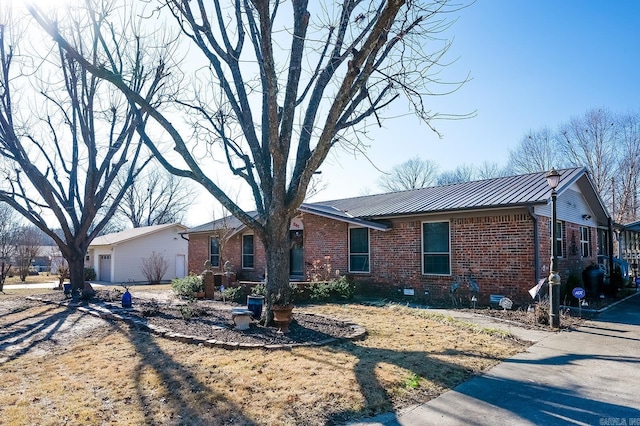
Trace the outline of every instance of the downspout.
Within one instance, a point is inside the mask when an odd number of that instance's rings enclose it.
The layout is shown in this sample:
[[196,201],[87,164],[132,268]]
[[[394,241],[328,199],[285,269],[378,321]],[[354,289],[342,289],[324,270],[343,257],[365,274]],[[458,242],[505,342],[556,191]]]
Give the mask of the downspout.
[[608,241],[608,252],[609,254],[608,259],[610,275],[610,285],[612,285],[613,284],[611,278],[613,275],[614,268],[613,259],[613,230],[611,217],[607,217],[607,221],[609,237],[607,243]]
[[534,259],[535,279],[535,283],[538,283],[540,279],[540,269],[539,244],[538,221],[537,215],[534,212],[533,206],[527,204],[527,211],[532,219],[533,223],[533,237]]
[[189,234],[187,233],[179,233],[180,237],[185,240],[188,241],[190,240],[184,236],[186,235],[184,234]]

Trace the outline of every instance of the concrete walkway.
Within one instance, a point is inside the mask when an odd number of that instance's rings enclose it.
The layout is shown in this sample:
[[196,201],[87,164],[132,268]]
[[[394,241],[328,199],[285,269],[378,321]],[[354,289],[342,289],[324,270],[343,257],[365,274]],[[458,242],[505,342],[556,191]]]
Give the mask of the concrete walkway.
[[532,337],[538,342],[527,350],[501,363],[483,375],[472,379],[428,402],[396,413],[389,413],[350,425],[579,425],[640,425],[640,294],[635,295],[605,312],[576,331],[554,333],[546,332]]

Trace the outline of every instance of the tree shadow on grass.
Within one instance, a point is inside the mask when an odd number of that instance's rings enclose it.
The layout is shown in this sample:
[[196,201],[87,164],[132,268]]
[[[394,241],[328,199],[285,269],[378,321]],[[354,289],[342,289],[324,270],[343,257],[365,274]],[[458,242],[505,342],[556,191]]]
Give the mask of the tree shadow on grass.
[[0,356],[0,364],[6,363],[19,357],[27,353],[37,346],[46,342],[55,342],[55,335],[60,332],[63,327],[71,329],[81,319],[82,315],[77,316],[72,322],[68,321],[70,315],[76,312],[76,309],[67,307],[61,308],[56,306],[48,309],[23,316],[10,323],[3,323],[0,332],[0,351],[7,353],[4,357]]
[[[136,366],[133,379],[135,383],[139,404],[145,415],[146,424],[152,425],[161,424],[179,424],[183,425],[198,424],[218,424],[253,425],[256,423],[242,414],[242,408],[228,400],[223,395],[212,390],[195,376],[188,365],[182,363],[158,345],[158,337],[146,332],[142,332],[134,326],[130,326],[131,332],[124,331],[125,324],[115,322],[114,327],[124,335],[130,335],[129,339],[141,359],[140,364]],[[158,377],[161,388],[151,391],[144,386],[152,375]]]
[[[600,401],[580,395],[578,390],[574,391],[559,387],[544,386],[531,382],[528,377],[517,380],[484,374],[475,377],[472,371],[438,358],[439,355],[476,357],[480,354],[454,350],[431,353],[415,351],[397,351],[385,349],[361,347],[352,341],[331,348],[335,351],[344,351],[358,358],[354,371],[361,393],[366,400],[363,409],[338,412],[329,417],[327,424],[372,423],[390,426],[404,424],[428,424],[436,419],[446,419],[457,424],[507,424],[515,418],[532,424],[565,425],[568,421],[583,424],[597,424],[604,418],[638,418],[638,412],[636,408]],[[380,363],[392,364],[407,370],[445,389],[454,389],[460,396],[451,401],[427,405],[420,413],[431,417],[414,417],[402,419],[400,414],[394,411],[390,403],[390,396],[376,376],[376,370]],[[534,361],[507,359],[504,363],[526,363],[531,362],[542,365],[562,365],[593,357],[568,355],[563,357],[556,356]],[[639,358],[621,357],[600,357],[604,360],[637,363]],[[420,394],[422,400],[413,402],[419,404],[439,396],[440,392],[433,395]],[[494,418],[472,419],[487,412],[496,414]]]
[[[346,421],[365,418],[389,412],[394,409],[391,403],[391,397],[377,376],[376,371],[382,363],[391,364],[404,369],[410,372],[407,378],[414,374],[434,384],[440,388],[451,388],[467,380],[473,375],[473,371],[438,358],[437,355],[456,355],[450,351],[437,354],[420,351],[402,351],[361,346],[354,342],[346,342],[327,349],[338,352],[345,352],[358,358],[353,370],[361,392],[365,400],[364,407],[360,410],[353,410],[337,412],[329,416],[326,424],[341,424]],[[437,393],[422,392],[413,396],[415,400],[417,395],[422,402],[435,396],[442,391],[438,390]],[[478,358],[480,354],[455,351],[457,355]],[[390,415],[388,419],[394,419],[395,415]]]

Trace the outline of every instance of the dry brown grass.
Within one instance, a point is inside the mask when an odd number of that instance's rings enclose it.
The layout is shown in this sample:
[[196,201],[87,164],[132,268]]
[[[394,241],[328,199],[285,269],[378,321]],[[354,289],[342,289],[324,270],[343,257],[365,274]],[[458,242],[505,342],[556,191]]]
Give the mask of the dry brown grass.
[[[356,305],[325,305],[305,308],[309,311],[352,320],[369,330],[366,340],[318,348],[300,348],[289,351],[244,350],[234,351],[184,344],[133,330],[123,323],[93,319],[67,309],[35,306],[17,312],[7,311],[0,315],[0,329],[23,326],[27,330],[36,329],[50,318],[41,328],[55,331],[38,344],[28,344],[27,349],[0,364],[0,418],[5,425],[112,424],[208,424],[332,424],[358,417],[367,416],[430,399],[522,350],[526,347],[494,330],[484,330],[412,309],[397,307],[368,307]],[[69,321],[78,332],[75,339],[63,339],[47,350],[46,345]],[[81,327],[85,321],[100,321],[96,327]],[[0,334],[0,348],[4,340]]]

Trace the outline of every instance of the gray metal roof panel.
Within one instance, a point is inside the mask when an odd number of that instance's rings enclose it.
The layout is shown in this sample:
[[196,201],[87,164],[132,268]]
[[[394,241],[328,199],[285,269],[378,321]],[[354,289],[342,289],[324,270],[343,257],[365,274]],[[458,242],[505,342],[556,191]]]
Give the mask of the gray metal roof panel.
[[[448,185],[351,198],[310,204],[317,208],[331,206],[353,217],[366,218],[377,218],[404,215],[450,211],[515,206],[540,203],[546,203],[550,196],[551,191],[546,181],[546,172],[496,178]],[[558,192],[570,185],[586,172],[585,168],[560,169],[561,177]]]

